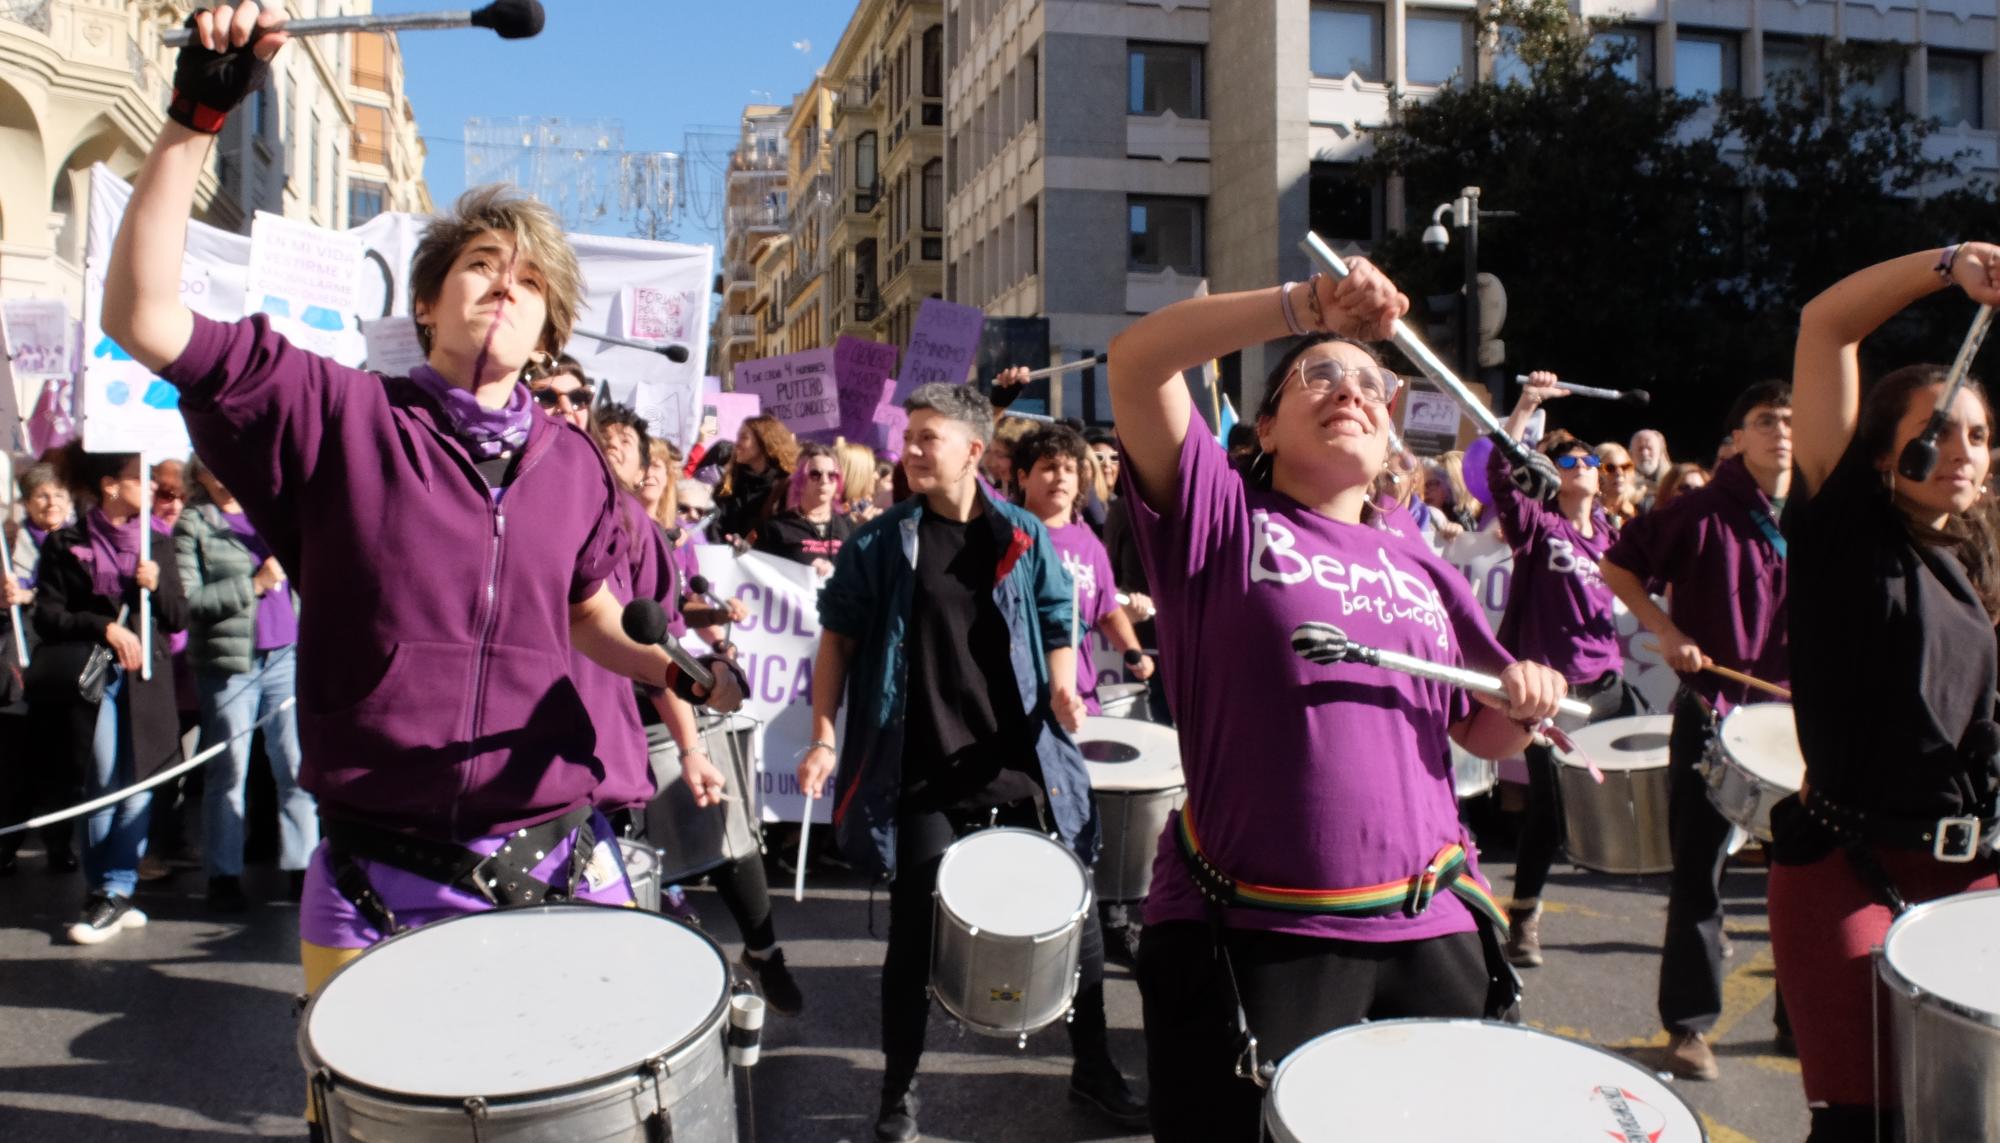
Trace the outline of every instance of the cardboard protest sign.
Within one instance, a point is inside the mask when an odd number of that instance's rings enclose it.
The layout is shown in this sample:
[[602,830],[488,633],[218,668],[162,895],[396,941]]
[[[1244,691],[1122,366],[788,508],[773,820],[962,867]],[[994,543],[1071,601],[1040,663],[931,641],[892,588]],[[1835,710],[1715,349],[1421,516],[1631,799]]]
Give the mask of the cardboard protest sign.
[[763,413],[777,418],[796,433],[839,428],[840,408],[834,377],[834,349],[824,348],[736,364],[734,374],[736,391],[758,395]]
[[893,375],[899,350],[893,345],[843,335],[836,341],[834,363],[840,403],[840,434],[849,441],[868,443],[872,437],[876,414],[894,391]]
[[893,398],[899,404],[914,389],[923,384],[938,382],[955,385],[965,383],[984,329],[984,315],[977,307],[948,302],[935,298],[927,298],[922,301],[900,372],[897,377]]

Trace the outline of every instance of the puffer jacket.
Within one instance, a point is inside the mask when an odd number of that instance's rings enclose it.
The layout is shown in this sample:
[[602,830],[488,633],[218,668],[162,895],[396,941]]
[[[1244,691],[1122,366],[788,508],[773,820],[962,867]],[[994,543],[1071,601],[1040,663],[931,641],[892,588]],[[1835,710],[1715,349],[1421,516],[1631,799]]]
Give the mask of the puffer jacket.
[[[246,674],[253,669],[259,600],[252,582],[260,564],[213,503],[204,502],[188,506],[175,526],[174,541],[176,561],[190,609],[188,656],[193,667],[229,675]],[[295,609],[299,601],[293,593]]]

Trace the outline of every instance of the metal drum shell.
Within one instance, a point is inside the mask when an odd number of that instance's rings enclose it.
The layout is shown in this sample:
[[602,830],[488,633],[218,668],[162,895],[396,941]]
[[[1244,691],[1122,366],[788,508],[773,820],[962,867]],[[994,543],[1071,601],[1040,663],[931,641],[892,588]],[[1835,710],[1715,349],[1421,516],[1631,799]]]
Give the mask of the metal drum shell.
[[1185,785],[1150,791],[1123,791],[1099,790],[1092,792],[1099,808],[1102,848],[1094,868],[1094,881],[1098,899],[1111,904],[1130,904],[1148,897],[1160,840],[1172,813],[1186,803]]
[[[1785,798],[1798,793],[1798,785],[1787,786],[1745,764],[1731,748],[1731,724],[1739,717],[1769,717],[1768,713],[1782,707],[1788,720],[1792,705],[1785,703],[1761,703],[1734,709],[1724,719],[1717,733],[1711,738],[1701,763],[1707,795],[1711,803],[1724,818],[1764,842],[1773,841],[1770,823],[1772,809]],[[1803,764],[1801,759],[1799,770],[1802,776]],[[1794,738],[1793,751],[1798,751]]]
[[[1987,890],[1933,900],[1916,906],[1893,923],[1877,956],[1877,974],[1890,994],[1889,1015],[1900,1086],[1905,1143],[1948,1143],[2000,1139],[2000,1040],[2000,1014],[1950,1000],[1912,980],[1895,960],[1899,936],[1945,908],[1979,902],[1991,914],[1993,931],[2000,934],[2000,890]],[[1970,956],[1992,955],[1990,950],[1965,949]]]
[[646,841],[621,837],[617,842],[637,907],[652,912],[660,912],[661,892],[660,870],[657,851]]
[[[1671,872],[1672,859],[1668,828],[1670,793],[1669,767],[1663,745],[1656,760],[1598,758],[1604,780],[1600,785],[1578,761],[1556,754],[1570,861],[1584,868],[1617,875],[1647,875]],[[1624,735],[1669,736],[1671,724],[1670,716],[1646,715],[1595,723],[1573,736],[1587,753],[1586,742],[1602,739],[1610,741]]]
[[1150,700],[1150,688],[1146,682],[1102,684],[1097,689],[1097,697],[1103,717],[1114,717],[1146,721],[1151,721]]
[[[312,1014],[340,974],[338,970],[312,999],[299,1020],[298,1045],[327,1143],[643,1143],[660,1137],[654,1114],[663,1106],[669,1121],[664,1135],[682,1143],[737,1143],[735,1093],[726,1058],[728,990],[720,990],[714,1008],[698,1028],[661,1056],[658,1073],[636,1060],[629,1072],[564,1087],[483,1101],[476,1129],[465,1098],[417,1096],[387,1091],[347,1079],[326,1066],[311,1045]],[[403,933],[374,948],[409,939],[437,926],[470,922],[492,914],[469,914]],[[727,962],[719,946],[702,934],[683,929],[706,944],[721,963],[727,981]],[[609,907],[571,904],[533,907],[541,910],[598,909]],[[516,1050],[534,1052],[535,1044],[516,1045]]]
[[754,807],[747,791],[755,785],[756,773],[750,728],[712,717],[702,719],[701,737],[711,759],[724,774],[726,801],[716,806],[696,807],[681,774],[678,749],[663,724],[647,726],[648,748],[658,790],[647,810],[647,836],[658,852],[661,885],[684,883],[731,862],[761,853],[754,827]]
[[1455,799],[1463,801],[1484,796],[1497,788],[1499,777],[1499,765],[1497,761],[1481,758],[1452,742],[1450,748]]
[[[1094,905],[1088,868],[1067,847],[1031,830],[987,829],[963,837],[952,849],[983,835],[999,832],[1026,834],[1042,840],[1074,862],[1082,891],[1080,906],[1059,926],[1031,936],[1000,935],[980,928],[953,910],[942,887],[934,896],[935,919],[930,980],[932,997],[970,1030],[984,1035],[1022,1038],[1066,1016],[1077,990],[1083,925]],[[953,853],[948,849],[939,869],[940,886]]]

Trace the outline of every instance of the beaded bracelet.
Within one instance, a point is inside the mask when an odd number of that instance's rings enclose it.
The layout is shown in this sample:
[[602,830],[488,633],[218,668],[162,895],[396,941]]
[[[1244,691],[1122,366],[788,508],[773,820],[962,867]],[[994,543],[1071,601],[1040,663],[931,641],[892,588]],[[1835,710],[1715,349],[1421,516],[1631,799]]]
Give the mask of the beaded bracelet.
[[1299,284],[1294,281],[1287,281],[1280,288],[1281,314],[1290,333],[1296,337],[1303,337],[1307,332],[1297,319],[1291,299],[1291,290]]
[[1960,244],[1954,243],[1944,248],[1938,262],[1933,269],[1947,286],[1952,283],[1951,272],[1957,254],[1960,248]]
[[1308,290],[1309,305],[1312,315],[1314,328],[1319,332],[1323,333],[1330,332],[1326,323],[1317,289],[1317,283],[1325,274],[1315,272],[1306,282]]

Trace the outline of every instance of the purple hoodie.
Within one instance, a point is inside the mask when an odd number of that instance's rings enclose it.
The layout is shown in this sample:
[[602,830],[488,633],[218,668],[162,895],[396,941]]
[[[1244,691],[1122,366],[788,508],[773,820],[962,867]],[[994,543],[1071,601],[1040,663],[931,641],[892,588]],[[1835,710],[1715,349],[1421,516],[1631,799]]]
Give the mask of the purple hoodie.
[[225,324],[196,315],[188,347],[161,375],[178,387],[190,436],[311,604],[301,609],[298,678],[302,781],[327,813],[450,840],[468,840],[547,820],[585,802],[602,777],[589,716],[569,674],[568,607],[593,595],[626,555],[613,511],[616,482],[592,443],[575,427],[537,416],[513,479],[498,503],[431,401],[412,383],[352,369],[289,344],[261,315]]

